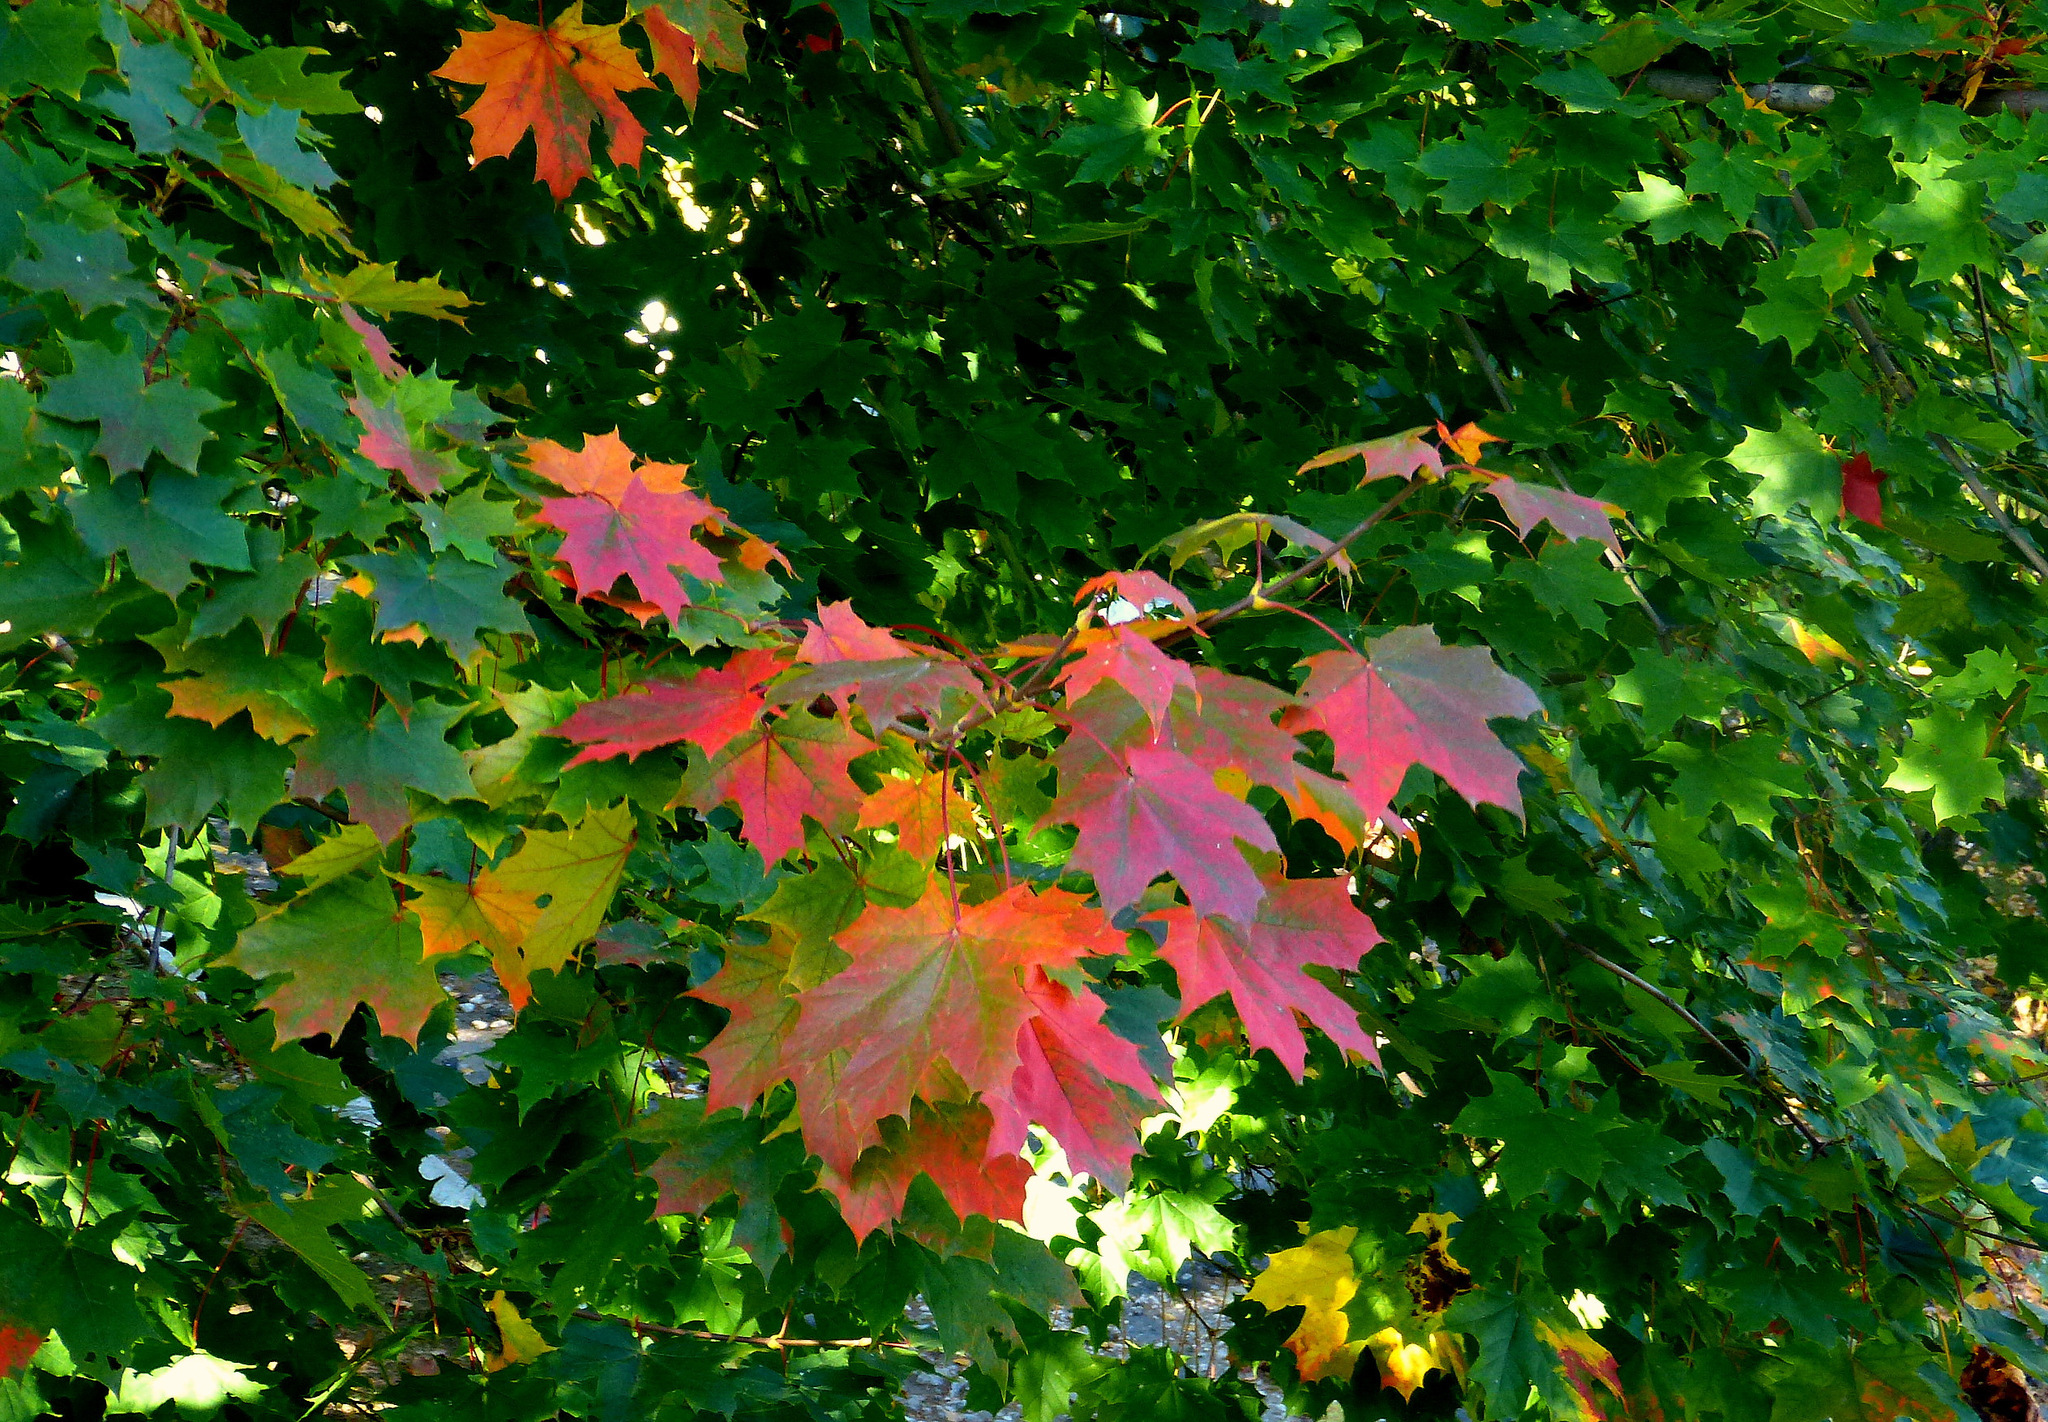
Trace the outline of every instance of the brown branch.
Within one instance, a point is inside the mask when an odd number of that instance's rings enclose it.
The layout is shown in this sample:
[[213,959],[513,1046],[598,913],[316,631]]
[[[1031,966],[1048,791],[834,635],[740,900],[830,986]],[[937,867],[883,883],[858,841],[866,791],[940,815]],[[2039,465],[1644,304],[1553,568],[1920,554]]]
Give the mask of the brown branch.
[[966,149],[952,115],[940,96],[922,46],[906,17],[898,13],[894,18],[897,34],[907,53],[923,96],[946,144],[954,158],[964,156]]

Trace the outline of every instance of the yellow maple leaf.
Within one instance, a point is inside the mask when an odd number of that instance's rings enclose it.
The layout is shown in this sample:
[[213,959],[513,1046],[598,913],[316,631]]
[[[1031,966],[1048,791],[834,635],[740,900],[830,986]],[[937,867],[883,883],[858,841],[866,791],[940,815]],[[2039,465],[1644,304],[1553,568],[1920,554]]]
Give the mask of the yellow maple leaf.
[[485,1370],[494,1372],[516,1363],[529,1363],[548,1352],[557,1350],[519,1312],[500,1289],[486,1304],[498,1324],[501,1342],[501,1350],[485,1358]]
[[1350,1249],[1358,1230],[1349,1226],[1310,1235],[1301,1246],[1271,1254],[1267,1267],[1254,1281],[1248,1297],[1273,1311],[1301,1304],[1306,1309],[1299,1325],[1284,1345],[1295,1354],[1300,1375],[1306,1380],[1350,1377],[1364,1341],[1348,1341],[1349,1320],[1344,1309],[1359,1287]]
[[493,954],[500,980],[516,1008],[530,999],[529,978],[534,971],[560,969],[580,945],[594,936],[601,927],[635,842],[632,809],[623,802],[610,808],[590,810],[572,831],[529,831],[521,849],[502,864],[478,876],[480,882],[489,879],[485,892],[494,895],[528,895],[549,900],[518,943]]
[[1442,1330],[1431,1331],[1419,1342],[1409,1342],[1398,1328],[1387,1327],[1364,1340],[1379,1364],[1381,1385],[1399,1391],[1406,1402],[1420,1388],[1431,1370],[1440,1370],[1462,1377],[1465,1359],[1454,1336]]
[[487,870],[470,885],[428,876],[386,871],[389,877],[418,891],[405,905],[420,919],[424,957],[433,958],[458,952],[473,945],[483,946],[495,955],[518,949],[542,911],[534,893],[504,889]]
[[1540,1320],[1534,1325],[1537,1336],[1557,1352],[1578,1404],[1578,1416],[1570,1422],[1604,1422],[1608,1414],[1593,1390],[1596,1381],[1613,1396],[1621,1396],[1621,1386],[1616,1362],[1610,1352],[1581,1328],[1559,1326]]

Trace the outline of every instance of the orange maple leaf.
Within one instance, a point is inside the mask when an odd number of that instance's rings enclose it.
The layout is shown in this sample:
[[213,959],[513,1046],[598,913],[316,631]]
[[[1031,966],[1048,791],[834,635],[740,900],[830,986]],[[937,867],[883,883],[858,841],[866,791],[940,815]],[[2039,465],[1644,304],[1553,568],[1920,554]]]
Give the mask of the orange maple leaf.
[[558,202],[567,197],[579,179],[591,172],[589,128],[599,122],[609,129],[611,160],[623,166],[638,166],[646,133],[618,96],[653,84],[620,37],[621,26],[584,24],[581,0],[576,0],[546,27],[529,25],[486,11],[494,29],[463,34],[461,45],[434,76],[462,83],[484,85],[484,92],[462,116],[473,127],[472,150],[476,161],[510,155],[529,128],[535,135],[537,180],[545,182]]

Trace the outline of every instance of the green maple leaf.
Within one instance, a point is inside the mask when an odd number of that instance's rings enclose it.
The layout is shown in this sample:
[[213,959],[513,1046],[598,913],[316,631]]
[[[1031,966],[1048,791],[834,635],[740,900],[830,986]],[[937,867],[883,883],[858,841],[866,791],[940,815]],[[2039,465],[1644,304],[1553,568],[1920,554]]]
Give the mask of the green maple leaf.
[[1181,48],[1177,57],[1179,62],[1192,68],[1214,74],[1231,103],[1240,103],[1255,93],[1280,104],[1289,103],[1291,94],[1287,81],[1288,70],[1267,56],[1254,56],[1241,60],[1230,42],[1219,36],[1206,36]]
[[11,559],[0,563],[0,620],[10,624],[0,635],[0,646],[13,645],[31,636],[49,632],[75,637],[86,633],[121,600],[101,592],[108,568],[68,527],[49,525],[24,517],[13,524],[19,549]]
[[302,481],[294,488],[299,497],[315,514],[312,533],[321,543],[350,536],[369,548],[382,540],[391,526],[405,518],[405,510],[383,486],[370,484],[348,474]]
[[1569,113],[1595,113],[1616,112],[1639,118],[1657,108],[1661,101],[1647,97],[1624,96],[1611,78],[1596,66],[1580,65],[1567,69],[1546,71],[1527,81],[1530,86],[1560,101]]
[[2005,801],[2005,779],[2001,765],[1987,754],[1989,728],[1983,720],[1963,710],[1938,709],[1907,724],[1911,742],[1900,751],[1898,766],[1885,782],[1887,787],[1911,793],[1933,790],[1933,811],[1938,824],[1969,817],[1981,811],[1986,801],[2002,805]]
[[40,255],[18,257],[7,272],[7,279],[30,290],[62,292],[86,312],[132,300],[150,301],[151,289],[132,275],[134,264],[123,236],[113,228],[88,232],[69,222],[39,221],[29,223],[25,235]]
[[1420,122],[1381,118],[1371,123],[1365,136],[1346,138],[1345,160],[1358,167],[1383,175],[1388,196],[1402,212],[1416,212],[1430,192],[1429,180],[1416,169],[1416,160],[1421,151]]
[[1111,92],[1097,91],[1076,96],[1073,104],[1081,122],[1066,126],[1050,146],[1053,152],[1080,158],[1080,165],[1071,182],[1110,183],[1125,171],[1146,166],[1164,153],[1164,131],[1156,125],[1158,99],[1131,88]]
[[324,189],[339,180],[336,174],[318,150],[300,143],[301,113],[279,102],[260,114],[247,107],[238,107],[236,114],[237,131],[256,158],[273,169],[287,182],[306,189]]
[[1778,192],[1781,187],[1772,170],[1752,159],[1738,143],[1733,151],[1724,150],[1717,140],[1702,137],[1685,144],[1682,149],[1691,159],[1684,172],[1685,187],[1688,193],[1717,196],[1729,217],[1739,226],[1747,224],[1762,194]]
[[249,544],[243,523],[222,511],[221,501],[239,486],[228,477],[160,471],[145,484],[138,475],[125,474],[106,484],[91,484],[66,500],[73,522],[85,543],[103,558],[124,551],[138,578],[173,597],[192,584],[194,562],[239,571],[250,571]]
[[1668,737],[1679,719],[1689,718],[1718,728],[1721,713],[1741,688],[1740,680],[1722,668],[1669,653],[1637,649],[1630,669],[1615,678],[1610,693],[1614,700],[1641,708],[1642,725],[1646,736],[1660,741]]
[[1828,289],[1822,281],[1799,273],[1799,263],[1805,252],[1796,253],[1759,265],[1754,289],[1765,299],[1747,309],[1739,325],[1765,343],[1781,337],[1787,341],[1790,352],[1796,355],[1812,343],[1832,314]]
[[1748,428],[1744,440],[1726,455],[1727,462],[1742,471],[1756,475],[1761,481],[1749,498],[1756,512],[1782,515],[1802,506],[1824,516],[1840,505],[1842,482],[1840,459],[1827,451],[1818,433],[1800,416],[1787,412],[1779,429],[1772,431]]
[[1716,805],[1726,805],[1738,821],[1769,835],[1775,815],[1772,798],[1811,799],[1812,794],[1800,769],[1779,759],[1785,742],[1779,737],[1753,734],[1725,741],[1711,749],[1670,741],[1650,753],[1650,757],[1675,767],[1679,774],[1670,789],[1688,816],[1704,820]]
[[200,720],[170,715],[170,694],[146,685],[131,699],[99,713],[89,724],[127,756],[148,758],[154,763],[141,775],[149,827],[198,826],[221,805],[232,825],[251,831],[266,812],[287,798],[286,773],[293,763],[293,751],[259,737],[242,717],[215,727]]
[[283,618],[297,605],[305,588],[319,573],[319,564],[305,552],[283,550],[284,534],[263,524],[251,524],[247,528],[252,572],[214,577],[206,600],[195,610],[191,632],[194,639],[218,636],[232,630],[245,619],[254,624],[268,644]]
[[1562,540],[1550,539],[1537,559],[1511,561],[1501,572],[1502,581],[1525,586],[1542,606],[1565,614],[1588,632],[1605,633],[1608,618],[1601,604],[1620,607],[1634,600],[1625,580],[1604,562],[1605,547],[1593,539]]
[[1736,224],[1712,201],[1699,199],[1678,185],[1646,170],[1639,173],[1637,190],[1620,193],[1613,217],[1627,224],[1645,224],[1654,243],[1667,244],[1685,237],[1694,237],[1712,246],[1721,246],[1736,229]]
[[496,567],[498,555],[490,539],[515,536],[519,528],[516,503],[487,500],[482,484],[449,498],[444,506],[426,502],[416,509],[432,551],[439,553],[451,548],[476,563]]
[[402,641],[384,642],[375,631],[377,605],[352,593],[343,593],[321,611],[326,669],[329,679],[350,675],[366,676],[398,709],[401,716],[409,716],[415,697],[414,684],[444,685],[451,671],[446,655],[436,650]]
[[339,788],[347,797],[352,818],[369,825],[388,843],[411,819],[407,788],[444,800],[471,798],[476,795],[460,752],[445,740],[446,733],[471,708],[430,702],[415,706],[409,719],[402,719],[396,707],[385,705],[366,716],[357,697],[345,696],[308,703],[315,734],[293,746],[298,756],[294,790],[316,800]]
[[286,1042],[322,1032],[338,1039],[359,1003],[375,1009],[382,1033],[413,1042],[433,1009],[447,999],[430,965],[424,962],[418,920],[399,908],[388,881],[380,874],[343,877],[305,894],[244,930],[235,948],[219,961],[260,979],[291,975],[268,995],[264,1004],[277,1014],[277,1039]]
[[397,553],[358,555],[349,560],[375,582],[378,609],[375,627],[379,633],[418,626],[444,643],[460,659],[466,660],[478,648],[477,629],[532,635],[532,627],[519,605],[502,592],[514,570],[494,557],[492,566],[481,566],[462,557],[426,557],[408,550]]
[[1487,1069],[1493,1088],[1491,1095],[1469,1101],[1449,1128],[1463,1135],[1500,1141],[1503,1146],[1497,1165],[1501,1190],[1517,1203],[1540,1191],[1554,1173],[1568,1174],[1590,1188],[1595,1187],[1605,1166],[1615,1158],[1598,1137],[1623,1123],[1596,1113],[1546,1107],[1531,1086],[1521,1078]]
[[1503,255],[1526,262],[1531,279],[1553,296],[1572,286],[1575,271],[1599,282],[1621,282],[1625,273],[1623,253],[1615,243],[1623,231],[1603,218],[1575,207],[1551,211],[1546,205],[1527,204],[1489,227],[1488,243]]
[[0,500],[17,491],[57,487],[68,462],[46,437],[35,396],[19,381],[0,381]]
[[1647,532],[1656,532],[1666,521],[1672,501],[1708,497],[1711,492],[1711,482],[1706,472],[1707,456],[1699,454],[1672,453],[1653,460],[1634,457],[1605,459],[1588,470],[1600,480],[1598,498],[1622,506]]
[[195,469],[201,447],[212,435],[200,417],[224,406],[222,400],[175,377],[145,385],[141,357],[126,349],[116,355],[97,343],[64,341],[73,363],[72,373],[52,379],[41,404],[43,414],[77,422],[97,421],[101,431],[94,448],[115,475],[142,469],[153,451],[186,471]]
[[101,41],[99,16],[92,6],[46,1],[9,9],[4,27],[0,27],[0,94],[11,98],[39,88],[77,98],[92,71],[105,65],[106,49]]
[[1795,255],[1792,270],[1796,276],[1816,279],[1828,294],[1832,295],[1846,288],[1856,277],[1869,275],[1873,261],[1881,246],[1873,238],[1842,228],[1829,228],[1813,233],[1807,245],[1799,249]]
[[1425,598],[1447,590],[1477,606],[1480,587],[1492,577],[1495,565],[1485,532],[1436,530],[1427,534],[1420,550],[1392,560],[1399,566],[1407,570],[1419,595]]
[[1934,176],[1954,165],[1946,159],[1933,158],[1923,165],[1901,165],[1901,170],[1913,178],[1919,189],[1909,201],[1888,205],[1870,222],[1871,229],[1888,237],[1893,245],[1922,247],[1917,275],[1920,281],[1945,282],[1968,266],[1995,272],[1999,267],[1984,220],[1981,184],[1950,180]]
[[1505,131],[1512,126],[1512,115],[1502,117],[1498,127],[1431,144],[1413,164],[1421,174],[1444,182],[1434,195],[1444,213],[1464,213],[1488,203],[1512,209],[1535,190],[1537,179],[1536,164],[1526,163],[1517,166],[1512,151],[1512,140]]
[[632,1138],[655,1145],[661,1152],[646,1169],[660,1189],[655,1216],[684,1212],[701,1215],[727,1197],[735,1198],[737,1210],[732,1237],[765,1271],[785,1253],[781,1221],[774,1197],[782,1182],[803,1166],[802,1152],[793,1135],[783,1133],[763,1142],[761,1122],[729,1109],[707,1116],[702,1101],[671,1101],[630,1128]]

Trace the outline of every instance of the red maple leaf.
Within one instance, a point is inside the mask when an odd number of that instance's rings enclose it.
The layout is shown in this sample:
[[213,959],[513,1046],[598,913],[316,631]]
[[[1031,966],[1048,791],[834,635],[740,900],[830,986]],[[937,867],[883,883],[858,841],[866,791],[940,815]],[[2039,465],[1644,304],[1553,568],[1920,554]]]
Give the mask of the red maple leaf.
[[[1028,971],[1122,952],[1123,936],[1077,895],[1054,889],[1038,895],[1022,884],[977,904],[962,903],[936,884],[917,903],[902,909],[871,907],[835,940],[852,961],[836,975],[801,994],[799,1043],[806,1062],[797,1076],[807,1145],[838,1172],[848,1173],[860,1151],[879,1140],[877,1123],[887,1116],[907,1116],[913,1095],[934,1103],[977,1093],[990,1101],[1009,1092],[1020,1063],[1019,1028],[1040,1009],[1025,981]],[[807,1064],[836,1056],[841,1062],[817,1069]]]
[[1345,775],[1367,818],[1382,818],[1409,765],[1420,764],[1436,772],[1471,803],[1492,802],[1520,815],[1521,801],[1517,781],[1522,763],[1488,726],[1488,718],[1532,716],[1542,708],[1533,691],[1501,670],[1486,647],[1443,645],[1432,627],[1410,626],[1391,631],[1371,643],[1371,660],[1349,651],[1326,652],[1306,659],[1309,676],[1284,723],[1288,730],[1322,730],[1333,740],[1336,768]]
[[1504,476],[1486,487],[1498,500],[1525,540],[1540,523],[1547,522],[1568,540],[1590,538],[1603,542],[1618,555],[1622,550],[1611,519],[1621,511],[1613,504],[1561,490],[1526,484]]
[[[1104,910],[1112,913],[1136,901],[1156,876],[1169,872],[1200,911],[1249,921],[1263,891],[1237,845],[1277,851],[1270,827],[1255,809],[1218,789],[1212,775],[1183,752],[1163,745],[1105,748],[1077,730],[1054,756],[1060,779],[1058,797],[1039,824],[1073,823],[1079,831],[1068,868],[1093,875]],[[1067,754],[1079,742],[1080,755]]]
[[1140,1124],[1156,1105],[1157,1089],[1134,1044],[1102,1027],[1103,1003],[1091,993],[1077,992],[1038,969],[1028,975],[1025,983],[1038,1012],[1018,1029],[1019,1065],[1008,1092],[986,1098],[997,1123],[990,1142],[993,1150],[1020,1151],[1026,1143],[1028,1126],[1034,1123],[1049,1132],[1066,1152],[1069,1162],[1120,1194],[1129,1185],[1131,1159],[1141,1148]]
[[896,827],[898,848],[928,865],[950,837],[971,838],[976,825],[972,806],[963,799],[959,785],[949,772],[939,771],[909,777],[885,776],[879,789],[862,803],[858,828]]
[[698,47],[692,36],[672,22],[662,7],[656,4],[640,14],[639,20],[649,42],[653,57],[655,73],[668,79],[674,90],[693,115],[701,84],[698,68]]
[[678,801],[704,812],[730,801],[740,809],[746,837],[771,865],[804,843],[802,823],[807,816],[834,833],[852,828],[863,796],[846,772],[850,762],[873,746],[838,717],[818,718],[798,709],[757,727],[727,744],[715,757],[694,762]]
[[1108,629],[1108,635],[1090,643],[1080,658],[1062,669],[1056,680],[1063,685],[1070,700],[1077,701],[1106,679],[1121,687],[1143,707],[1156,730],[1165,720],[1178,687],[1199,694],[1192,666],[1166,655],[1147,637],[1125,624]]
[[1431,477],[1441,477],[1443,469],[1440,453],[1420,437],[1429,431],[1429,426],[1420,426],[1397,434],[1328,450],[1313,457],[1299,467],[1297,475],[1355,458],[1361,459],[1366,467],[1360,484],[1387,477],[1413,478],[1417,472],[1427,471]]
[[442,490],[442,476],[452,472],[459,473],[448,456],[419,448],[412,441],[401,412],[396,406],[380,407],[359,396],[349,400],[349,409],[364,426],[365,434],[358,447],[363,456],[379,467],[401,473],[413,489],[423,497]]
[[1249,925],[1197,914],[1180,905],[1149,916],[1167,926],[1167,937],[1158,954],[1174,967],[1180,981],[1183,1016],[1228,992],[1253,1048],[1268,1047],[1298,1080],[1305,1064],[1306,1043],[1295,1015],[1298,1011],[1340,1045],[1378,1062],[1375,1040],[1359,1027],[1356,1012],[1326,986],[1300,971],[1313,964],[1354,971],[1362,954],[1383,940],[1370,920],[1357,910],[1343,878],[1286,879],[1275,864],[1262,877],[1267,894]]
[[718,509],[693,491],[656,492],[636,476],[614,501],[591,493],[545,501],[539,519],[567,533],[557,556],[572,569],[579,589],[589,594],[608,594],[620,575],[630,578],[641,599],[660,607],[675,623],[691,600],[684,585],[672,569],[677,566],[703,583],[722,582],[723,574],[718,558],[692,537],[698,527],[718,523]]
[[687,680],[657,680],[612,699],[585,704],[550,733],[585,746],[567,763],[572,766],[621,754],[634,758],[650,749],[687,741],[713,757],[752,726],[767,704],[759,689],[786,665],[781,650],[748,649],[735,654],[724,667],[701,670]]
[[1867,452],[1860,452],[1842,464],[1841,512],[1844,517],[1853,516],[1876,527],[1883,527],[1883,503],[1881,493],[1882,486],[1889,477],[1888,473],[1875,469]]
[[1121,599],[1142,615],[1160,603],[1172,604],[1189,622],[1198,618],[1197,610],[1187,595],[1157,574],[1141,570],[1106,572],[1084,583],[1076,592],[1073,600],[1078,607],[1099,594],[1107,594],[1114,599]]
[[853,611],[850,599],[835,603],[820,603],[818,620],[805,622],[806,633],[796,658],[800,662],[819,664],[846,661],[881,661],[917,657],[923,654],[922,649],[900,640],[887,631],[870,626]]
[[880,1133],[882,1143],[865,1150],[846,1175],[826,1165],[821,1181],[837,1195],[844,1219],[858,1242],[901,1215],[910,1185],[922,1173],[938,1188],[961,1219],[975,1213],[992,1220],[1020,1218],[1031,1168],[1017,1156],[990,1150],[991,1115],[981,1104],[951,1105],[936,1109],[918,1101],[912,1105],[907,1121],[891,1118]]
[[476,160],[509,155],[530,128],[536,144],[536,174],[558,202],[568,197],[580,178],[590,173],[589,130],[595,122],[609,127],[611,160],[623,166],[639,165],[646,132],[619,98],[620,92],[651,87],[651,82],[620,38],[621,25],[600,26],[583,23],[581,0],[576,0],[545,27],[530,26],[487,11],[493,30],[463,33],[460,47],[434,75],[460,83],[484,85],[484,92],[462,116],[472,127],[472,151]]
[[0,1378],[27,1367],[31,1358],[39,1351],[45,1340],[42,1334],[9,1318],[0,1315]]
[[985,701],[983,685],[952,656],[900,640],[888,632],[868,625],[852,611],[850,601],[820,605],[818,621],[806,621],[806,633],[796,659],[815,668],[790,678],[776,689],[777,699],[791,703],[806,702],[818,696],[858,695],[871,726],[878,731],[912,711],[937,715],[949,689],[969,703]]

